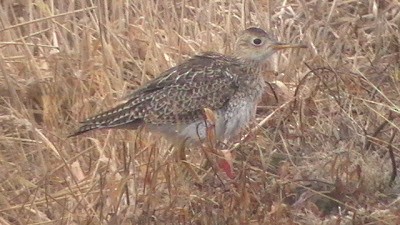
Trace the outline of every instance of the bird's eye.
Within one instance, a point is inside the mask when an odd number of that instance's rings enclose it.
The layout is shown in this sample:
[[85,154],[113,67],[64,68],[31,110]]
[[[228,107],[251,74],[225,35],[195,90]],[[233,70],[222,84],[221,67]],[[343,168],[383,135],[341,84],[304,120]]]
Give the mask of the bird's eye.
[[260,38],[256,38],[252,40],[253,45],[258,46],[262,44],[262,40]]

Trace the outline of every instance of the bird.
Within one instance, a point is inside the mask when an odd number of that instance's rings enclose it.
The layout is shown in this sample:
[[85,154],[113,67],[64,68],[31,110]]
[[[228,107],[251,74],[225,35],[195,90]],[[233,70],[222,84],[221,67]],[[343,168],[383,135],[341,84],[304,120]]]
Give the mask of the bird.
[[227,141],[238,135],[243,128],[247,127],[255,116],[257,106],[262,96],[266,85],[262,73],[263,65],[267,62],[271,55],[280,50],[290,48],[305,48],[303,44],[290,44],[279,42],[264,30],[257,27],[251,27],[242,31],[236,41],[233,53],[229,55],[213,52],[205,52],[192,57],[182,63],[167,70],[154,79],[136,89],[126,97],[126,101],[108,110],[93,116],[83,121],[79,129],[72,133],[70,137],[79,135],[95,129],[127,129],[136,130],[143,127],[150,132],[160,133],[169,139],[198,143],[204,141],[207,136],[208,123],[204,116],[204,110],[209,109],[215,114],[214,128],[215,138],[220,141]]

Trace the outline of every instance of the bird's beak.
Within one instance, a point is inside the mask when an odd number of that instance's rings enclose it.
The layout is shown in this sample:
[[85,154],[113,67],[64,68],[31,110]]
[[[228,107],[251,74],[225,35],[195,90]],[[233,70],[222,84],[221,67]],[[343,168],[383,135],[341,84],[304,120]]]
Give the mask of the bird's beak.
[[307,48],[307,46],[302,44],[296,44],[280,43],[279,42],[274,44],[273,43],[272,47],[274,50],[278,50],[290,48]]

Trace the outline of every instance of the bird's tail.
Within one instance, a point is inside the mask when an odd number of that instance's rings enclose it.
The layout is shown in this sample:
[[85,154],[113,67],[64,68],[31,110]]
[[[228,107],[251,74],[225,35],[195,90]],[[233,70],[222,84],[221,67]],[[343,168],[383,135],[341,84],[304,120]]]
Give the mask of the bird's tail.
[[143,119],[138,115],[135,109],[136,107],[132,105],[131,101],[126,103],[118,106],[109,110],[87,119],[85,121],[81,122],[82,124],[78,130],[68,136],[69,137],[73,137],[89,131],[97,129],[118,128],[123,128],[136,129],[143,123]]

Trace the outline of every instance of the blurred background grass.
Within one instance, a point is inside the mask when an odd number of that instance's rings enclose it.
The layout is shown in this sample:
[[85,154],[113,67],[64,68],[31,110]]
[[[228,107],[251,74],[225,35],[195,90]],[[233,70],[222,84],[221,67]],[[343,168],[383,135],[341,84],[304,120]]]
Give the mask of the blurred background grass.
[[[399,125],[400,32],[400,3],[396,1],[326,1],[308,0],[278,1],[250,0],[214,1],[210,0],[176,1],[9,1],[5,0],[0,3],[0,210],[0,224],[400,224],[399,186],[395,178],[400,150]],[[307,44],[309,49],[284,51],[272,59],[265,71],[265,79],[271,83],[259,107],[256,124],[286,102],[263,126],[261,130],[236,147],[234,165],[237,179],[231,180],[202,165],[206,160],[201,151],[188,151],[187,161],[197,175],[188,173],[174,157],[169,143],[145,132],[127,131],[97,131],[78,138],[66,139],[79,120],[112,106],[130,91],[192,55],[204,51],[231,52],[237,33],[251,25],[266,29],[281,41]]]

